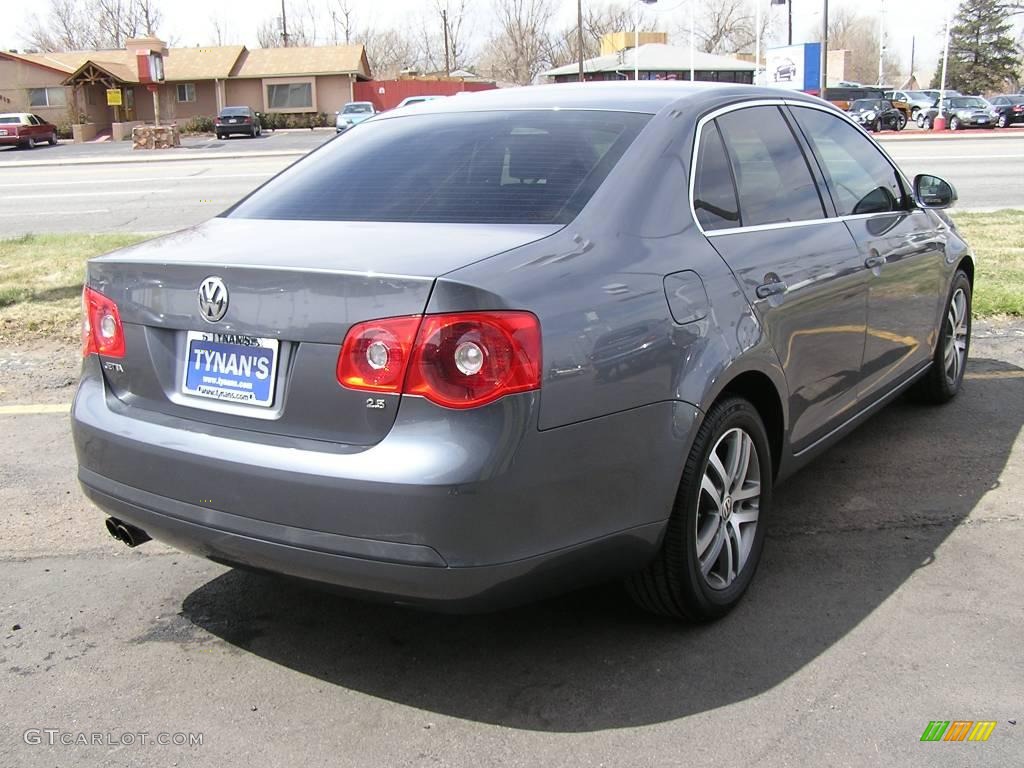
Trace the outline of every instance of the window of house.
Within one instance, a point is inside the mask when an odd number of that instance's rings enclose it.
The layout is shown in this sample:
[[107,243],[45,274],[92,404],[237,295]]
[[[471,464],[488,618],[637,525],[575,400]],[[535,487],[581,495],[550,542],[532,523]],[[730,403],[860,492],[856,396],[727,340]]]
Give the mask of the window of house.
[[822,219],[825,215],[821,198],[806,158],[797,139],[777,106],[745,108],[730,112],[717,119],[736,180],[743,226],[752,226]]
[[196,102],[195,87],[194,83],[180,83],[176,85],[177,95],[177,100],[179,103],[192,102]]
[[292,83],[268,84],[267,89],[267,101],[269,110],[294,110],[313,109],[313,102],[312,83],[306,82]]
[[67,107],[67,100],[65,88],[61,87],[35,88],[28,89],[29,100],[30,106],[34,108],[47,107]]

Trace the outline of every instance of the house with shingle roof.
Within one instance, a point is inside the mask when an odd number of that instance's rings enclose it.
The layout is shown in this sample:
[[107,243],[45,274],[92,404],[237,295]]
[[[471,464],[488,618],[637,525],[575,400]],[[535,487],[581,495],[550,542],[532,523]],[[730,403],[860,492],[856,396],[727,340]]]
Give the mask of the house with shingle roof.
[[[264,113],[333,113],[354,99],[354,83],[371,79],[363,45],[253,49],[239,45],[169,49],[164,59],[165,80],[160,86],[161,118],[168,121],[215,115],[225,106],[247,106]],[[102,131],[115,122],[153,121],[153,100],[139,76],[135,52],[159,41],[144,38],[128,41],[126,49],[89,51],[31,53],[0,52],[0,112],[17,111],[34,113],[55,124],[74,122],[83,116]],[[107,106],[107,89],[121,90],[121,106]]]

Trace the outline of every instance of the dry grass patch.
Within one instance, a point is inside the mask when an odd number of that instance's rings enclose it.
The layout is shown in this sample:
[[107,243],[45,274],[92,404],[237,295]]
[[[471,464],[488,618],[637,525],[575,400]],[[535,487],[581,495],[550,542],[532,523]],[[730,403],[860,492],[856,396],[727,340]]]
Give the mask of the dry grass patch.
[[0,339],[7,341],[25,341],[41,338],[72,341],[78,338],[80,317],[81,293],[85,262],[88,258],[143,240],[143,236],[131,234],[71,235],[29,235],[0,241]]
[[974,315],[978,317],[1005,316],[1024,317],[1024,211],[1010,210],[988,213],[956,213],[954,208],[953,217],[958,227],[974,250],[976,261],[975,293],[973,299]]

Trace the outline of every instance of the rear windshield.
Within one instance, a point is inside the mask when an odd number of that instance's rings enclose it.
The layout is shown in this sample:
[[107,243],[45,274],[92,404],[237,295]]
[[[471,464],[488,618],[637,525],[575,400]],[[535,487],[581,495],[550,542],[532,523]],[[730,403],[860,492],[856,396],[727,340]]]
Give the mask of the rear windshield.
[[370,104],[359,104],[353,103],[345,106],[343,113],[349,114],[356,113],[369,113],[373,110]]
[[949,99],[949,107],[956,109],[971,108],[983,108],[988,106],[988,103],[979,98],[962,97]]
[[233,108],[226,108],[221,111],[220,116],[246,116],[250,114],[250,110],[246,107],[237,107]]
[[573,220],[651,116],[645,114],[587,111],[519,111],[418,114],[364,123],[349,131],[264,185],[225,216],[258,219],[411,222],[553,224]]

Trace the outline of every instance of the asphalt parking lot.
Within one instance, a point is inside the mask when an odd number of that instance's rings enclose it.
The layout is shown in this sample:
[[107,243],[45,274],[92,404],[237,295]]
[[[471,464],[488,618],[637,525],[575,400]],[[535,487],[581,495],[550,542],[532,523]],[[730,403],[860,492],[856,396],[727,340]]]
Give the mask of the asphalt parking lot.
[[[953,404],[936,410],[904,400],[894,404],[779,490],[764,559],[751,593],[736,612],[713,626],[687,627],[654,620],[632,609],[614,584],[498,614],[456,618],[355,601],[292,582],[230,569],[183,555],[155,542],[130,551],[106,536],[101,514],[86,503],[77,488],[66,410],[74,386],[77,350],[56,346],[0,353],[0,527],[0,660],[5,689],[0,701],[0,765],[249,765],[257,748],[259,765],[418,766],[1017,766],[1024,757],[1024,679],[1020,629],[1024,620],[1024,436],[1024,325],[979,322],[964,391]],[[997,720],[986,743],[922,743],[919,739],[929,720]],[[202,744],[161,746],[140,743],[161,734],[201,734]],[[101,744],[62,745],[82,733],[100,734]],[[59,730],[52,746],[41,729]]]

